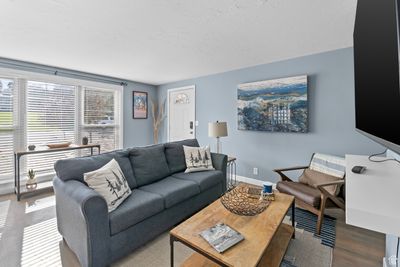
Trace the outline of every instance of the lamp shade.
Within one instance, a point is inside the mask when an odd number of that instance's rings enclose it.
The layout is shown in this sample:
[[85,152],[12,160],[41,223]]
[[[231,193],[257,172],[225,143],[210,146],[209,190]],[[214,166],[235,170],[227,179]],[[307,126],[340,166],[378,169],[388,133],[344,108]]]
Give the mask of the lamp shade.
[[210,122],[208,125],[208,133],[209,137],[223,137],[228,136],[227,129],[227,123],[225,122],[220,122],[216,121],[218,122]]

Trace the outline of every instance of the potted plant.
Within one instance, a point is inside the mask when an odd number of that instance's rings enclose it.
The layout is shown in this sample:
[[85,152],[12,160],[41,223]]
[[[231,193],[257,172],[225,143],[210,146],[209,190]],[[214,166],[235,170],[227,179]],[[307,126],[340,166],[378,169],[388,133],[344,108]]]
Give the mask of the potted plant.
[[26,184],[27,189],[35,189],[37,186],[37,182],[35,177],[35,173],[33,169],[29,169],[28,172],[28,178]]

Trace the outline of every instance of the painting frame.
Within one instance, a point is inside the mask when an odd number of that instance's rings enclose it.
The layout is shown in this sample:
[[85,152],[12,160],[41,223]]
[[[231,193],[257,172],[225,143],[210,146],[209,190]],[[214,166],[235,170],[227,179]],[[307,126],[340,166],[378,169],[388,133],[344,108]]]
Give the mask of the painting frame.
[[238,130],[290,133],[309,133],[308,84],[308,75],[299,75],[294,76],[239,84],[237,87],[237,121]]
[[133,119],[147,119],[148,117],[148,93],[143,91],[133,91],[132,94],[132,113]]

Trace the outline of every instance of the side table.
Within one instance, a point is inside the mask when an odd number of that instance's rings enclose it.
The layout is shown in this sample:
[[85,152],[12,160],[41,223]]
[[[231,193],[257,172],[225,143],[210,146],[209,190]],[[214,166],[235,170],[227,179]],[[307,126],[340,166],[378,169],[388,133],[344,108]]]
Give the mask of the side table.
[[230,190],[236,186],[237,184],[236,165],[236,158],[234,157],[228,156],[227,165],[227,189]]

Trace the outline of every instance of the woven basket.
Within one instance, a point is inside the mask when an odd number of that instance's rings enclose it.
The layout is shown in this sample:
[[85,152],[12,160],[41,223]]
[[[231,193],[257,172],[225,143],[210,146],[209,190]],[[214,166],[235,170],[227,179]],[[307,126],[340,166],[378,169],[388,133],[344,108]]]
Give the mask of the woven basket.
[[239,186],[224,194],[221,198],[221,202],[226,209],[235,214],[245,216],[253,216],[261,213],[267,208],[270,203],[268,200],[251,198],[248,193],[249,188],[245,186]]

